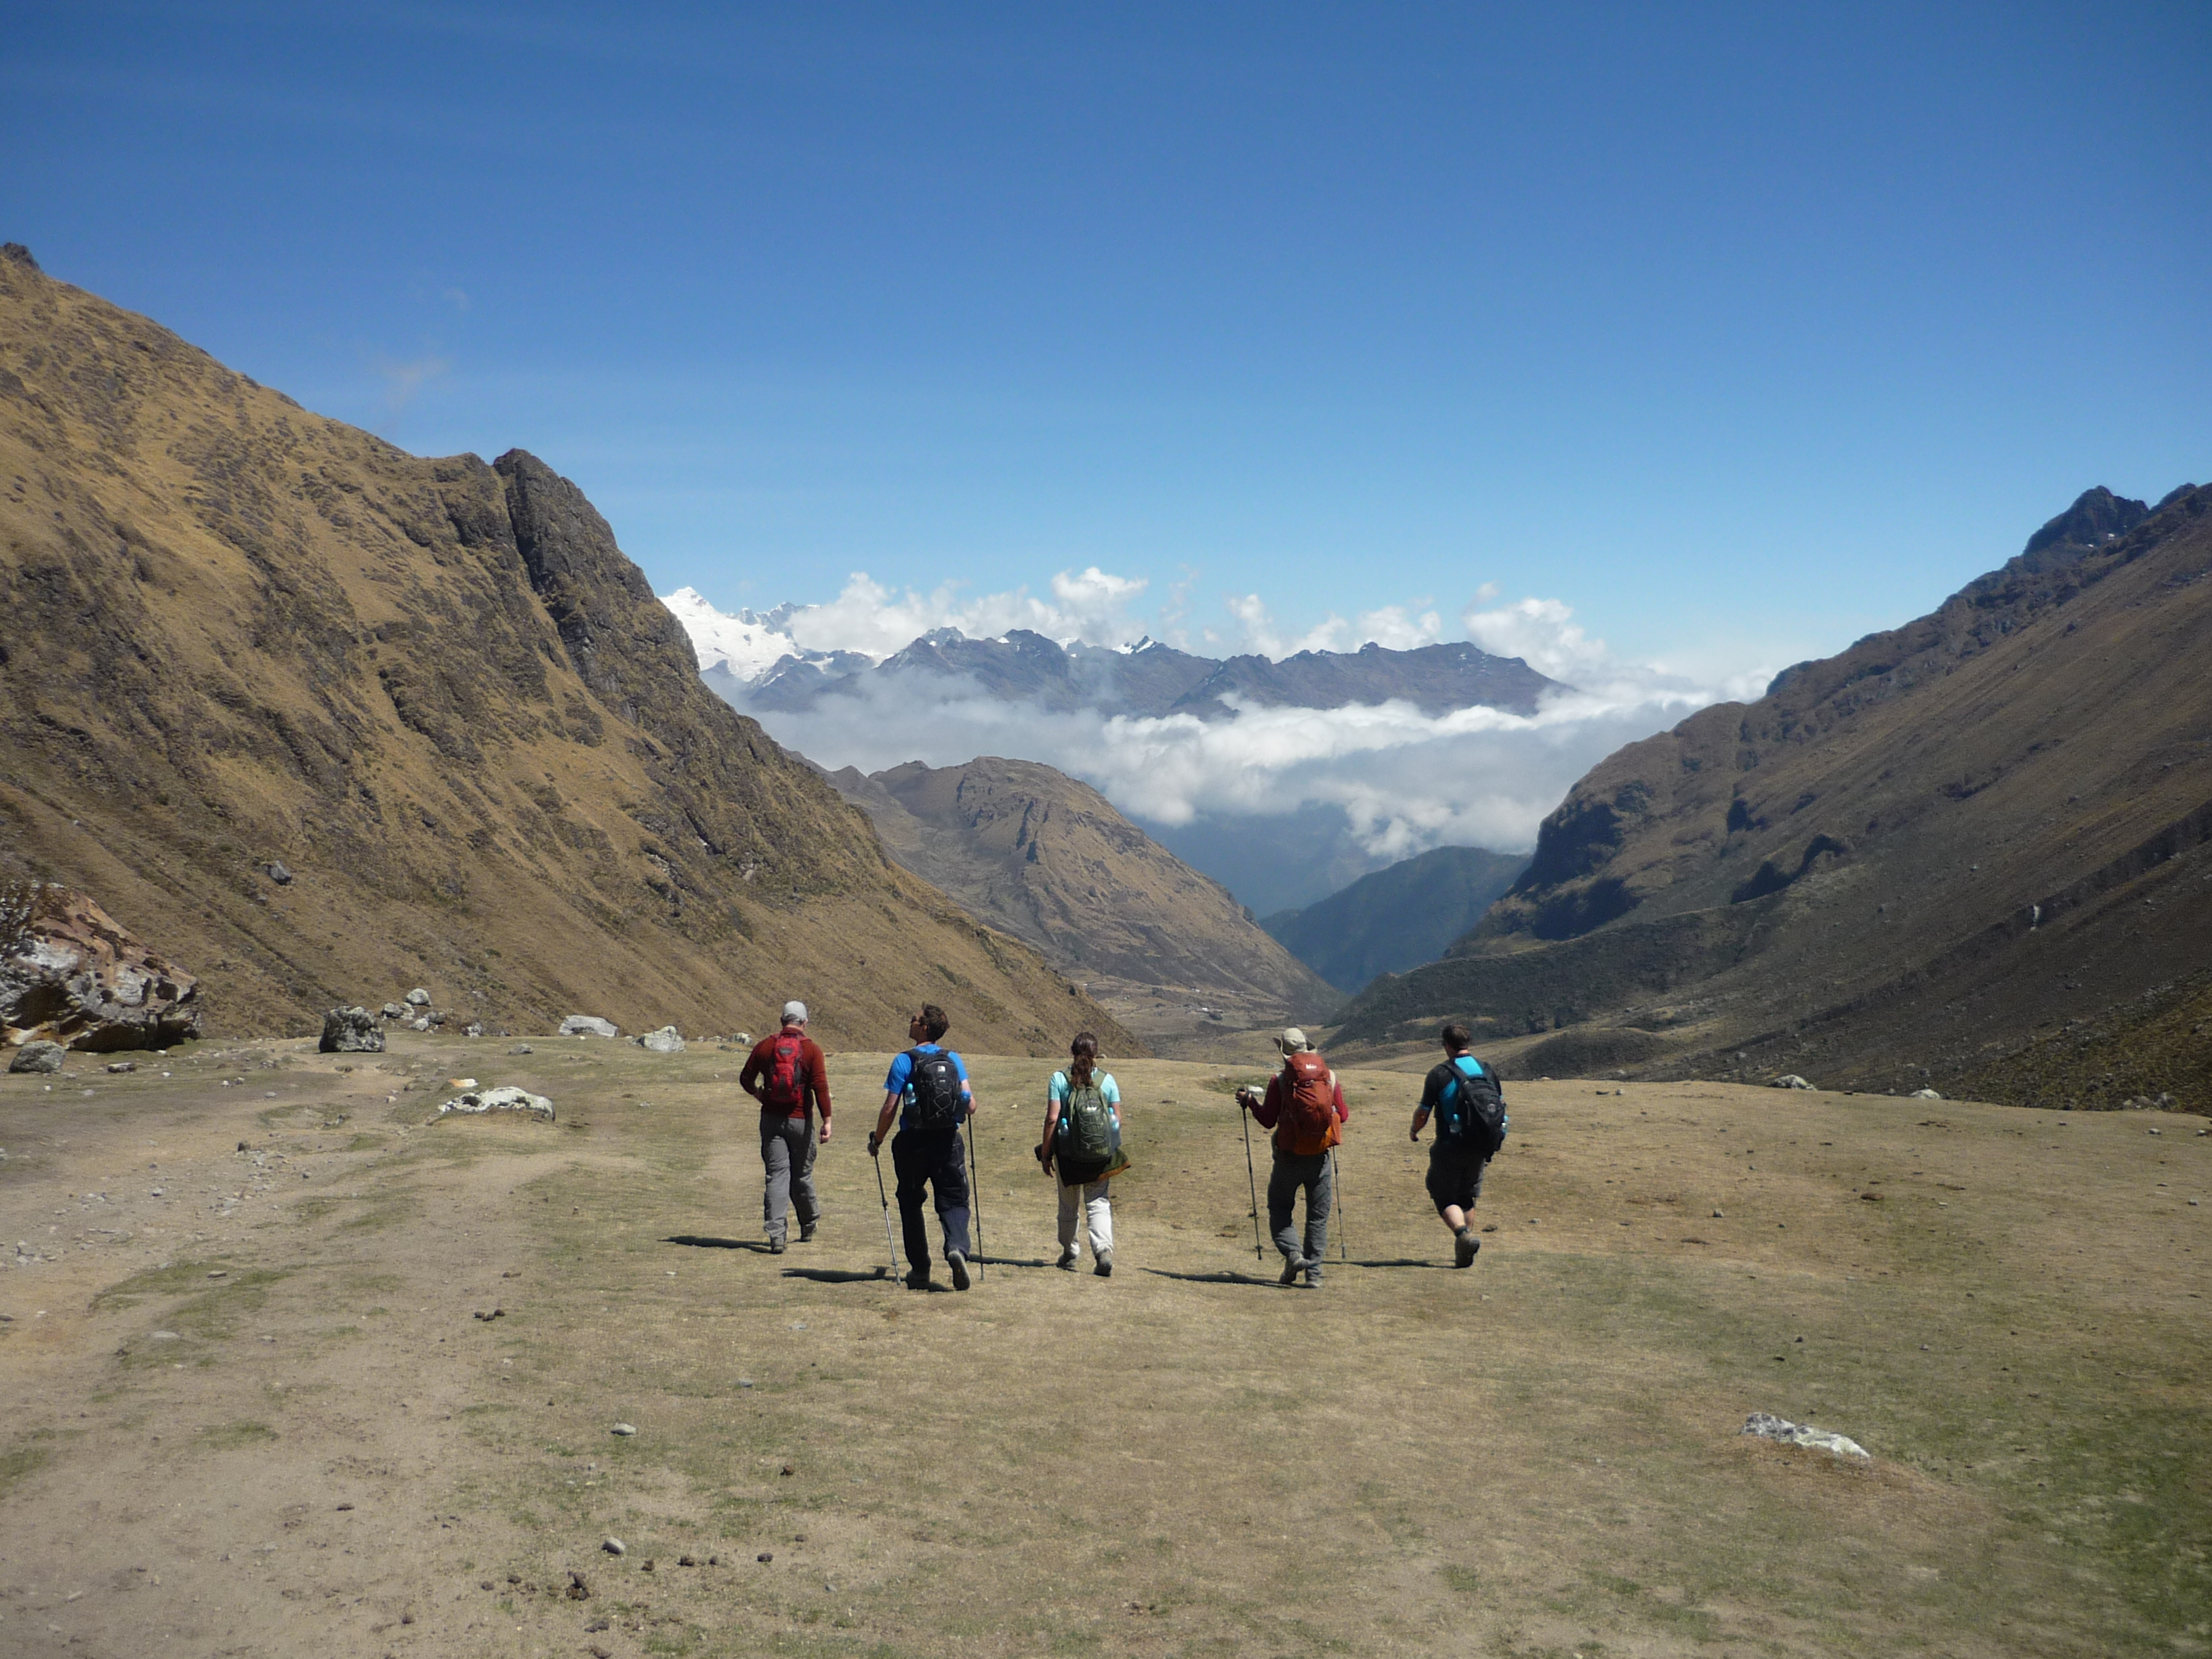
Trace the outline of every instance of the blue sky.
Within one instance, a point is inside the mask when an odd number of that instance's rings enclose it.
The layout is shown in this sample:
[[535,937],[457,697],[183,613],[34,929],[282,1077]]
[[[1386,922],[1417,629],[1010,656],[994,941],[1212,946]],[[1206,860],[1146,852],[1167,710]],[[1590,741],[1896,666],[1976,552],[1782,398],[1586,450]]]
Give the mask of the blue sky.
[[28,243],[51,272],[152,315],[256,378],[422,453],[526,447],[582,483],[661,592],[688,583],[725,607],[830,599],[860,569],[886,584],[1000,592],[1089,565],[1150,581],[1140,611],[1187,583],[1190,626],[1228,626],[1224,596],[1258,592],[1284,629],[1425,599],[1450,619],[1480,587],[1561,600],[1618,652],[1710,672],[1780,665],[1923,611],[2093,483],[2145,496],[2212,474],[2211,9],[2200,4],[1662,8],[1432,5],[568,7],[15,4],[0,42],[0,236]]

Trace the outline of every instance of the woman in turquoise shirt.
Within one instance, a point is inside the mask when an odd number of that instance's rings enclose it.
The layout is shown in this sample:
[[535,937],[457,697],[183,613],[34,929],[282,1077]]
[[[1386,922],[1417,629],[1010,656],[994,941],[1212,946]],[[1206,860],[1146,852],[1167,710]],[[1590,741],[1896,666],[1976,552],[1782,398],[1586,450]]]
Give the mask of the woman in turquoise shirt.
[[[1097,1070],[1097,1038],[1085,1030],[1073,1039],[1069,1066],[1053,1074],[1048,1087],[1048,1113],[1036,1156],[1048,1176],[1058,1164],[1060,1267],[1073,1273],[1079,1265],[1080,1251],[1076,1241],[1078,1202],[1080,1198],[1097,1276],[1110,1277],[1113,1262],[1113,1232],[1109,1188],[1110,1174],[1127,1166],[1120,1151],[1119,1089],[1112,1075]],[[1095,1142],[1104,1133],[1109,1139],[1103,1154],[1076,1152],[1086,1135]]]

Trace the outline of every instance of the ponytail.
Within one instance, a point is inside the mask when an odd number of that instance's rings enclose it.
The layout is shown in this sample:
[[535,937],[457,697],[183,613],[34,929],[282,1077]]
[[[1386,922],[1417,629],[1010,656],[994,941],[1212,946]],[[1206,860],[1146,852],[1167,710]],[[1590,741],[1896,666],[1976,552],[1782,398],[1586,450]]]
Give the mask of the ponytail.
[[1071,1060],[1067,1072],[1070,1088],[1079,1088],[1091,1085],[1097,1048],[1097,1039],[1093,1033],[1085,1030],[1078,1033],[1071,1042]]

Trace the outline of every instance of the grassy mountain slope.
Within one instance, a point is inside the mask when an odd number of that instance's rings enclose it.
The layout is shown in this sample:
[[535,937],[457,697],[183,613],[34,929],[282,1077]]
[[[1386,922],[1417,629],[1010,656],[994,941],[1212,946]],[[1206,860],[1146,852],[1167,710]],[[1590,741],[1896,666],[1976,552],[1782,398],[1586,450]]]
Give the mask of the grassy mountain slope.
[[1574,1041],[1530,1054],[1531,1069],[1633,1060],[1656,1073],[1795,1070],[1826,1084],[1987,1091],[2008,1098],[2102,1103],[2160,1079],[2212,1106],[2212,1043],[2204,1040],[2206,939],[2212,939],[2212,686],[2203,658],[2212,629],[2212,489],[2183,488],[2153,510],[2093,490],[2002,569],[1975,581],[1929,616],[1783,674],[1757,703],[1720,705],[1606,759],[1547,821],[1530,869],[1445,961],[1372,987],[1347,1013],[1346,1036],[1376,1043],[1410,1037],[1439,1012],[1479,1012],[1499,1035],[1574,1029]]
[[1256,925],[1224,888],[1182,863],[1131,824],[1096,790],[1041,763],[983,757],[962,767],[934,769],[914,763],[865,777],[851,768],[834,775],[837,787],[871,813],[891,854],[976,913],[1034,945],[1149,1039],[1188,1030],[1197,1006],[1242,1026],[1325,1017],[1341,1006],[1342,998]]
[[1260,926],[1330,983],[1348,993],[1356,993],[1380,973],[1399,972],[1433,959],[1476,925],[1492,902],[1510,886],[1528,863],[1528,856],[1468,847],[1437,848],[1372,873],[1310,906],[1265,917]]
[[579,490],[530,456],[420,459],[258,386],[154,324],[44,276],[19,249],[0,258],[0,870],[81,884],[126,925],[201,975],[216,1030],[301,1031],[336,1001],[381,1000],[420,982],[459,1018],[536,1030],[569,1011],[695,1030],[759,1025],[785,995],[805,995],[832,1042],[902,1034],[901,1011],[925,997],[945,1004],[975,1047],[1055,1050],[1071,1023],[1107,1018],[1019,943],[975,924],[939,893],[886,860],[865,817],[700,684],[688,641]]

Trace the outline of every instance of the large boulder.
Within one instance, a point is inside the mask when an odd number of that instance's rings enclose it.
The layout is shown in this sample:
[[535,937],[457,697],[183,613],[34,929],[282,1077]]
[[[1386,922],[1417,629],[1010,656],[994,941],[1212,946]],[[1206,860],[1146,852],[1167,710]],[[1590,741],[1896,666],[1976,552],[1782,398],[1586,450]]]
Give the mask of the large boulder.
[[634,1039],[637,1043],[649,1051],[659,1054],[684,1053],[686,1046],[684,1041],[674,1025],[668,1025]]
[[441,1103],[437,1111],[441,1117],[449,1115],[483,1115],[498,1112],[520,1112],[550,1122],[555,1121],[555,1106],[551,1099],[514,1086],[502,1086],[484,1090],[470,1091]]
[[66,1051],[60,1044],[47,1040],[34,1040],[23,1045],[15,1052],[7,1068],[10,1073],[52,1073],[61,1071]]
[[201,1010],[197,980],[124,929],[85,893],[53,884],[0,885],[0,1043],[15,1046],[40,1038],[86,1053],[161,1048],[199,1035]]
[[380,1053],[386,1049],[386,1034],[376,1016],[360,1006],[335,1007],[325,1013],[319,1048],[322,1053]]
[[558,1034],[562,1036],[597,1036],[612,1038],[619,1036],[618,1028],[611,1022],[599,1017],[571,1015],[562,1019]]

